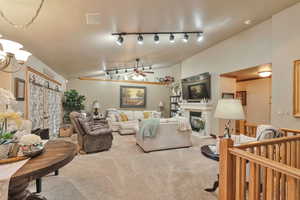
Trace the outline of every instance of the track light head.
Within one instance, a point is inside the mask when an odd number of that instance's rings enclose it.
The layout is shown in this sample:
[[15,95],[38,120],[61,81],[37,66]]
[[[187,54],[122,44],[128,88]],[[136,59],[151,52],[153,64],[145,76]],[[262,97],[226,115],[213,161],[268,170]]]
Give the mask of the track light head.
[[106,75],[109,75],[109,71],[106,71]]
[[123,44],[124,38],[121,36],[123,35],[119,35],[118,39],[117,37],[116,43],[120,46]]
[[116,74],[118,74],[118,70],[116,70]]
[[143,43],[143,36],[140,34],[139,33],[137,40],[138,40],[138,44],[142,45]]
[[187,43],[185,42],[188,42],[189,36],[187,33],[186,34],[185,32],[183,39],[182,38],[183,42]]
[[154,40],[155,44],[161,43],[160,42],[158,34],[155,34],[154,36]]
[[129,72],[127,71],[129,70],[125,69],[125,73]]
[[204,34],[199,32],[197,35],[197,41],[200,42],[202,41],[204,37],[203,35]]
[[175,42],[175,37],[173,33],[171,33],[169,39],[170,42],[173,43]]

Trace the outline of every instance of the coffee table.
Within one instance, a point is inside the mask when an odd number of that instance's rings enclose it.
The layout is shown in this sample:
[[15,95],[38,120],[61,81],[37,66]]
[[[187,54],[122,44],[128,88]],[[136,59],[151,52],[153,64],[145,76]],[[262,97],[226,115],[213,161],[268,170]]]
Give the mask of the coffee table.
[[31,159],[14,174],[11,178],[9,186],[9,200],[46,200],[46,198],[39,195],[31,193],[27,188],[31,180],[32,181],[38,179],[48,174],[56,171],[64,166],[73,160],[77,153],[77,149],[75,144],[68,142],[60,140],[53,140],[55,141],[50,141],[45,145],[45,149],[44,153],[36,157]]

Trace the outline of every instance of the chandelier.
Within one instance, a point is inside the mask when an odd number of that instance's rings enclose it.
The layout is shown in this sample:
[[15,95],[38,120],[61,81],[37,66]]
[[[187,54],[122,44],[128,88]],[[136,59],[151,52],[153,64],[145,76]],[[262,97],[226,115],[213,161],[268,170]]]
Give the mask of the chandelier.
[[[28,59],[32,54],[31,53],[21,49],[22,47],[23,49],[23,45],[13,41],[2,39],[0,39],[0,43],[2,47],[2,50],[0,50],[0,71],[1,71],[9,73],[14,73],[20,70],[24,65]],[[13,70],[8,70],[9,65]],[[12,68],[17,68],[15,69]]]

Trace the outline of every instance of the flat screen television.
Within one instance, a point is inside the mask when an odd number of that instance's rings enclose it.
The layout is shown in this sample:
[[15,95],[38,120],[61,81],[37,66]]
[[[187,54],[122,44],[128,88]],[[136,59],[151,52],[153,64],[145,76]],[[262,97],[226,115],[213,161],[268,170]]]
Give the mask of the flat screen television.
[[188,101],[189,102],[196,102],[201,100],[202,99],[210,99],[211,97],[211,77],[209,73],[203,73],[205,74],[201,74],[183,79],[182,80],[182,89],[183,99]]

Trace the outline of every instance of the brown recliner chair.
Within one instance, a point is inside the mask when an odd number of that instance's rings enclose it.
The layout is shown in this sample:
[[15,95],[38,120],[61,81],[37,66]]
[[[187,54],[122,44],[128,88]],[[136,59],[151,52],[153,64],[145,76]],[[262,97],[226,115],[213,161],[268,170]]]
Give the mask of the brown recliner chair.
[[76,112],[71,112],[70,115],[71,122],[75,129],[76,129],[78,136],[78,142],[80,149],[81,150],[87,153],[88,153],[98,152],[108,150],[111,148],[113,138],[112,131],[109,127],[107,121],[103,120],[103,121],[96,122],[95,123],[93,119],[89,120],[81,118],[80,113]]

